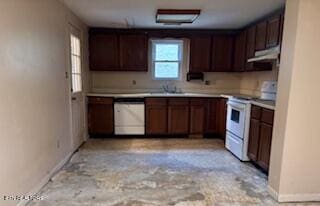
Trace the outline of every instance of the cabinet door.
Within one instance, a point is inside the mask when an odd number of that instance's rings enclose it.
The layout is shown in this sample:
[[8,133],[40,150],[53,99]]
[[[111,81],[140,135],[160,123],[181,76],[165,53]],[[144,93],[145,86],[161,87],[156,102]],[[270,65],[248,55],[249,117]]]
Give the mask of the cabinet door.
[[241,72],[245,70],[246,56],[246,32],[244,31],[237,35],[235,39],[234,57],[234,61],[233,70],[236,72]]
[[248,156],[251,160],[256,161],[257,161],[258,157],[259,148],[260,132],[260,121],[255,119],[251,119],[250,122],[249,138],[248,147]]
[[267,30],[267,34],[266,47],[269,48],[277,46],[280,42],[279,40],[280,38],[280,22],[281,20],[280,15],[278,15],[268,20]]
[[111,98],[89,98],[88,113],[88,121],[89,133],[92,134],[112,134],[113,132],[114,127],[113,116],[114,116],[113,111],[113,103]]
[[218,132],[218,126],[219,106],[219,99],[208,99],[207,103],[206,112],[206,127],[205,132],[209,134],[217,134]]
[[272,132],[273,128],[271,125],[263,123],[261,123],[260,128],[260,136],[259,149],[258,160],[257,162],[260,167],[267,171],[268,171],[269,167],[269,163],[271,150]]
[[90,34],[89,41],[89,52],[90,70],[101,71],[107,71],[118,70],[119,68],[119,44],[117,35],[109,34]]
[[223,99],[225,98],[219,100],[218,109],[218,132],[220,136],[224,139],[225,139],[226,133],[226,128],[227,112],[227,99]]
[[231,72],[232,70],[232,64],[233,44],[233,37],[229,36],[214,36],[212,42],[212,54],[211,61],[212,59],[211,67],[211,71],[214,72]]
[[258,51],[266,49],[266,45],[267,29],[267,22],[265,21],[260,23],[256,26],[256,35],[255,50]]
[[202,134],[204,133],[205,123],[205,100],[203,99],[191,99],[190,102],[190,134]]
[[166,99],[161,98],[161,99],[154,98],[146,99],[146,133],[150,135],[158,135],[167,134],[168,130],[168,125],[167,106]]
[[192,37],[190,40],[190,72],[208,72],[210,69],[211,48],[211,36],[201,36],[197,37]]
[[250,71],[254,70],[254,66],[253,63],[248,63],[247,60],[254,57],[255,55],[255,50],[256,32],[256,26],[251,26],[247,31],[246,51],[246,71]]
[[188,134],[189,130],[189,107],[188,100],[186,99],[178,99],[172,98],[174,99],[169,99],[168,114],[168,130],[169,134]]
[[128,34],[126,35],[120,35],[120,65],[123,71],[146,71],[148,70],[147,61],[148,54],[147,37],[146,35],[134,34],[135,35]]

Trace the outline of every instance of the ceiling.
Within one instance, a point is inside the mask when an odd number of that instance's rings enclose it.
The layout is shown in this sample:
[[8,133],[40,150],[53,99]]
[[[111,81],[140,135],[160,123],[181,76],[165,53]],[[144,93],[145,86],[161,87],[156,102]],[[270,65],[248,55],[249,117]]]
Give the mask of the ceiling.
[[[242,27],[251,22],[266,15],[271,12],[284,6],[286,0],[60,0],[69,8],[89,26],[96,27],[127,28],[187,28],[210,29],[236,29]],[[201,14],[193,24],[186,24],[179,26],[163,26],[165,25],[155,23],[155,16],[157,9],[200,9],[202,10]]]

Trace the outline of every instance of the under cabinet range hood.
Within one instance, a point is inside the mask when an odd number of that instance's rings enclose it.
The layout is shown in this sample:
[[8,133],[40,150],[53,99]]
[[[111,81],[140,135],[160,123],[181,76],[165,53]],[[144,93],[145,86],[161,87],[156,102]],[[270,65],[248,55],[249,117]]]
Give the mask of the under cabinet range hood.
[[278,46],[265,50],[255,52],[255,57],[248,59],[248,62],[277,62],[275,63],[279,64],[279,58],[280,50],[280,46]]

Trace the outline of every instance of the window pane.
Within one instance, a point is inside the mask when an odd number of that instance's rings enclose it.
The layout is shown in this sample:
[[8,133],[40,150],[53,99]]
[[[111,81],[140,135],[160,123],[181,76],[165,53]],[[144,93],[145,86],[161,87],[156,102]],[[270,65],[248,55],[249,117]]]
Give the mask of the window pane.
[[78,92],[82,90],[81,75],[79,74],[72,74],[72,91],[74,92]]
[[71,53],[76,55],[80,56],[80,42],[79,38],[75,37],[76,36],[71,35]]
[[71,58],[72,62],[71,61],[72,69],[72,73],[81,73],[81,62],[79,57],[77,56],[73,56],[73,54]]
[[155,78],[178,78],[179,76],[179,63],[177,62],[163,63],[165,62],[156,62],[155,65]]
[[164,60],[171,61],[178,61],[179,59],[179,45],[177,44],[156,44],[156,51],[155,60],[158,61],[166,61]]

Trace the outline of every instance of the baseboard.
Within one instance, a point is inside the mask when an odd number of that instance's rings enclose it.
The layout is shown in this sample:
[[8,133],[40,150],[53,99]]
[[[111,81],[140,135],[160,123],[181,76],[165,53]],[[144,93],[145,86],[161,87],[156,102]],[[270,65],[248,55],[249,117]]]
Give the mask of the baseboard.
[[279,195],[278,197],[278,201],[282,203],[283,202],[319,202],[320,200],[320,194],[314,193],[316,194],[289,194]]
[[[37,186],[32,189],[26,196],[32,196],[38,193],[50,180],[69,160],[73,154],[73,152],[71,152],[51,170],[51,172],[46,175],[40,182]],[[24,206],[30,201],[26,200],[22,200],[16,205],[19,206]]]
[[319,202],[320,200],[320,194],[314,193],[316,194],[280,194],[273,189],[273,188],[268,185],[268,191],[271,196],[276,200],[281,203],[292,202]]
[[272,198],[274,198],[277,202],[278,200],[278,195],[279,197],[278,192],[276,192],[269,184],[267,187],[268,191]]

